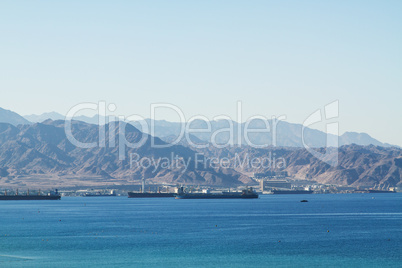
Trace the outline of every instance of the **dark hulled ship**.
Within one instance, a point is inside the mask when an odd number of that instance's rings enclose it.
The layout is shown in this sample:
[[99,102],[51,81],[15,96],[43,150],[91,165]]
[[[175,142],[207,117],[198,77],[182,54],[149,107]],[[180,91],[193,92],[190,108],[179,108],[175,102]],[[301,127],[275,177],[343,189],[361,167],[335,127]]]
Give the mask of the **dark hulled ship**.
[[275,190],[271,190],[270,194],[311,194],[314,192],[311,190],[277,190],[273,189]]
[[131,198],[147,198],[170,197],[174,197],[175,195],[175,193],[171,193],[155,192],[128,192],[128,197]]
[[258,194],[251,188],[246,189],[241,192],[233,192],[211,193],[185,193],[183,187],[180,187],[175,197],[177,199],[249,199],[258,198]]
[[28,190],[27,194],[18,194],[18,191],[14,194],[11,195],[7,194],[7,190],[3,195],[0,195],[0,201],[5,200],[60,200],[61,198],[60,194],[58,193],[57,188],[55,192],[52,192],[46,195],[44,195],[39,192],[39,193],[35,195],[31,194],[30,195]]

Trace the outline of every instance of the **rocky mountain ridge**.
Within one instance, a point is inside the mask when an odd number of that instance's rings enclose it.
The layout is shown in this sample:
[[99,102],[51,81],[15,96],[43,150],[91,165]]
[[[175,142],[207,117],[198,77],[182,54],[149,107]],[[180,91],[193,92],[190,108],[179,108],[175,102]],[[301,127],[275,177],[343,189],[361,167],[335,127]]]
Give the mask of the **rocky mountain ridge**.
[[[338,166],[332,166],[316,158],[304,148],[282,147],[255,148],[248,146],[228,146],[221,148],[211,147],[200,149],[179,145],[170,145],[160,139],[143,133],[131,125],[123,126],[112,123],[102,127],[78,121],[72,121],[72,135],[81,143],[98,143],[92,148],[82,148],[71,143],[66,135],[64,121],[48,120],[42,123],[15,126],[5,123],[0,123],[0,184],[9,185],[29,185],[29,179],[34,177],[43,180],[49,177],[63,179],[61,185],[72,183],[69,178],[74,178],[74,183],[85,183],[86,179],[90,185],[95,177],[98,183],[122,184],[139,183],[144,176],[151,183],[233,186],[253,183],[251,176],[255,173],[262,173],[270,171],[285,171],[293,178],[315,181],[320,183],[357,186],[396,186],[401,184],[402,164],[402,149],[394,147],[345,145],[338,148],[320,148],[316,150],[324,154],[327,150],[329,157],[338,157]],[[277,165],[249,165],[238,165],[246,159],[266,159],[276,160]],[[132,148],[127,144],[139,142],[142,137],[147,137],[145,143],[137,148]],[[128,143],[123,146],[125,159],[120,160],[121,150],[120,142]],[[156,145],[166,146],[164,148],[154,148],[151,143],[152,138]],[[224,165],[215,164],[223,159],[228,162]],[[122,130],[125,134],[123,139],[119,139]],[[136,159],[129,158],[134,155]],[[284,163],[279,165],[279,160]]]

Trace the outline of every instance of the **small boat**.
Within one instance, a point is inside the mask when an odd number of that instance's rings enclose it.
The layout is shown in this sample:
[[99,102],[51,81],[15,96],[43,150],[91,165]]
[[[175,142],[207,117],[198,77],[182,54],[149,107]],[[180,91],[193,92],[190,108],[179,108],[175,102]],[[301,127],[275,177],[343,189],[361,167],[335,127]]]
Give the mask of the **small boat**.
[[302,200],[299,202],[308,202],[308,200]]

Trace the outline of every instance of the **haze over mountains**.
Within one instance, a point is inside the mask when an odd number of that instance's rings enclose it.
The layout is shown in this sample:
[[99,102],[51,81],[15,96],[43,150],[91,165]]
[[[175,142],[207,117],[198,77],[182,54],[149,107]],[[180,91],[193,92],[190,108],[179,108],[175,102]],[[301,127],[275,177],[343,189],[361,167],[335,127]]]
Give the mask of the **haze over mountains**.
[[[65,132],[65,122],[61,120],[56,121],[48,120],[42,123],[14,126],[7,123],[0,123],[0,184],[10,187],[20,187],[32,185],[39,187],[60,187],[86,185],[127,185],[138,184],[143,177],[148,178],[148,183],[233,186],[254,183],[250,177],[254,172],[261,173],[272,171],[286,171],[293,178],[313,181],[330,184],[360,186],[396,186],[401,184],[402,164],[402,149],[392,147],[346,145],[339,148],[339,165],[333,167],[312,156],[306,149],[290,147],[271,147],[260,149],[247,146],[228,146],[220,149],[212,146],[203,149],[174,145],[164,148],[153,148],[150,137],[129,124],[124,129],[124,140],[131,143],[138,142],[144,135],[148,140],[138,148],[123,147],[125,159],[119,160],[121,140],[119,134],[121,130],[118,124],[108,124],[100,128],[105,135],[100,137],[98,125],[77,121],[72,122],[72,134],[78,141],[86,143],[93,142],[99,143],[93,148],[82,148],[70,143]],[[254,166],[244,159],[269,157],[284,161],[284,166],[266,165]],[[226,157],[229,161],[229,166],[213,165],[211,158],[221,159]],[[156,162],[169,158],[170,163],[166,168]],[[169,145],[155,136],[154,140],[156,145]],[[146,162],[144,166],[137,164],[144,159],[157,160],[153,162]],[[320,153],[331,149],[319,148]],[[133,163],[132,154],[138,156]]]
[[[227,157],[231,160],[230,163],[236,163],[236,158],[243,160],[247,157],[250,159],[268,157],[272,162],[277,161],[276,167],[270,168],[261,167],[255,168],[252,166],[239,165],[230,167],[243,174],[261,173],[265,173],[270,170],[279,171],[285,171],[293,178],[315,181],[324,184],[344,185],[353,186],[370,186],[385,187],[401,185],[402,167],[402,150],[394,147],[383,147],[371,145],[367,146],[353,145],[345,145],[340,147],[338,151],[330,148],[325,149],[323,148],[317,149],[321,153],[328,152],[328,158],[337,157],[339,163],[335,167],[319,160],[306,150],[298,148],[279,148],[275,147],[260,149],[245,147],[241,148],[237,147],[218,149],[211,147],[199,151],[203,152],[207,157]],[[280,160],[283,159],[286,164],[282,169]]]
[[[150,182],[169,183],[185,183],[215,185],[241,185],[242,174],[229,170],[225,173],[201,165],[196,168],[194,162],[195,152],[188,148],[179,145],[175,145],[165,148],[156,149],[151,146],[151,139],[147,138],[145,144],[138,148],[123,147],[125,159],[120,161],[119,156],[121,141],[117,138],[120,131],[120,125],[108,124],[104,126],[105,136],[109,137],[114,136],[113,142],[109,138],[105,140],[105,147],[97,146],[93,148],[81,148],[74,145],[67,138],[64,127],[64,121],[55,121],[49,120],[42,123],[37,123],[30,125],[20,125],[16,127],[5,123],[0,123],[0,166],[3,177],[0,182],[4,185],[21,185],[32,179],[48,178],[51,182],[54,178],[53,184],[68,186],[83,184],[92,185],[98,181],[104,185],[110,184],[119,185],[138,183],[142,177],[148,178]],[[74,121],[72,125],[72,133],[77,140],[84,143],[96,142],[100,141],[98,126],[78,121]],[[148,159],[158,159],[165,158],[173,161],[166,167],[145,164],[141,165],[133,165],[130,157],[132,153]],[[127,141],[134,144],[140,140],[143,134],[133,126],[127,125],[124,130]],[[155,144],[160,145],[167,144],[158,138],[154,138]]]
[[[276,146],[272,146],[272,133],[258,133],[250,134],[250,140],[255,144],[271,144],[263,148],[256,148],[245,144],[244,136],[241,138],[243,145],[226,143],[230,137],[227,132],[221,132],[213,137],[208,133],[192,133],[188,136],[193,144],[183,138],[175,145],[171,145],[180,131],[180,124],[164,121],[155,121],[155,137],[140,131],[140,124],[128,125],[122,129],[118,123],[112,122],[100,127],[93,123],[97,118],[80,117],[83,121],[72,120],[72,134],[78,141],[86,143],[94,142],[99,145],[92,148],[82,148],[71,143],[65,133],[65,121],[46,119],[41,123],[33,123],[13,112],[0,109],[0,120],[7,123],[0,123],[0,184],[11,187],[20,187],[32,185],[39,187],[54,187],[110,185],[130,185],[139,183],[142,178],[147,178],[148,183],[233,186],[256,183],[250,178],[253,174],[274,171],[285,171],[293,178],[329,184],[359,186],[377,186],[386,187],[400,185],[402,172],[402,149],[384,144],[363,133],[346,133],[339,137],[338,166],[331,166],[316,158],[305,149],[301,141],[301,125],[282,121],[277,124]],[[305,129],[305,142],[323,154],[327,149],[330,157],[335,157],[335,152],[330,148],[325,149],[326,134],[317,130]],[[268,157],[280,159],[286,164],[281,166],[254,166],[239,164],[247,159]],[[218,131],[228,127],[228,121],[211,121],[212,131]],[[55,113],[26,117],[34,121],[50,117],[58,118],[63,117]],[[230,160],[225,167],[213,165],[211,158]],[[147,137],[146,142],[138,148],[132,148],[124,142],[137,143],[142,137]],[[237,130],[244,130],[244,124],[233,123],[235,134],[232,140],[237,141]],[[205,121],[193,121],[190,128],[205,128]],[[213,138],[220,144],[227,144],[221,149],[208,143]],[[137,165],[141,160],[157,160],[147,165]],[[161,159],[169,159],[170,165],[166,167],[161,166]],[[251,124],[251,128],[261,128],[261,122],[257,121]],[[151,139],[158,145],[166,145],[166,148],[155,148],[151,143]],[[197,148],[193,145],[205,144],[206,148]],[[138,158],[133,162],[130,156],[134,155]],[[120,161],[122,149],[125,159]],[[147,118],[147,124],[152,122]],[[124,139],[120,139],[122,132]]]
[[9,123],[13,125],[26,124],[30,124],[31,122],[18,114],[12,111],[4,109],[0,107],[0,122],[5,123]]
[[[303,126],[301,124],[289,123],[285,121],[279,121],[275,122],[269,120],[270,131],[267,133],[249,133],[249,139],[253,145],[270,145],[294,147],[303,147],[302,136],[302,130]],[[179,136],[182,126],[180,123],[161,120],[154,120],[154,135],[167,142],[175,141]],[[347,132],[339,137],[339,146],[352,144],[363,145],[372,145],[388,147],[393,145],[379,141],[365,133]],[[218,121],[210,121],[211,127],[211,132],[207,133],[191,133],[190,141],[195,144],[205,144],[211,142],[212,132],[226,129],[230,126],[228,121],[224,120]],[[326,146],[327,134],[321,131],[309,128],[305,128],[304,141],[308,146],[317,148]],[[246,123],[240,124],[232,120],[234,137],[230,137],[227,132],[215,136],[214,139],[218,144],[225,144],[229,143],[238,144],[238,138],[237,134],[240,127],[243,134]],[[66,117],[58,113],[52,112],[39,115],[29,115],[24,117],[31,122],[42,122],[48,119],[57,120],[62,120]],[[81,121],[92,124],[98,124],[100,116],[96,115],[92,117],[82,116],[74,117],[74,120]],[[201,120],[195,120],[191,122],[191,129],[205,129],[207,126],[205,122]],[[265,124],[260,120],[254,120],[248,127],[251,129],[265,129]],[[138,121],[132,124],[137,128],[141,130],[141,125]],[[151,118],[144,121],[151,127]],[[241,139],[242,144],[247,144],[243,135]],[[272,136],[276,125],[276,135]],[[184,139],[180,144],[185,145],[186,141]],[[107,121],[107,117],[102,119]]]

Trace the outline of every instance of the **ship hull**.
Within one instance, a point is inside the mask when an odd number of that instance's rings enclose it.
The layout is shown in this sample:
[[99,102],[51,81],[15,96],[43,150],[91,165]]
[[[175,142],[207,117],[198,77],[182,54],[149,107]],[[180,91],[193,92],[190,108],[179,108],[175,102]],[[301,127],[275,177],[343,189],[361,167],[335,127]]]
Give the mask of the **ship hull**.
[[258,198],[258,195],[256,194],[243,195],[239,194],[238,195],[234,194],[183,194],[181,195],[176,195],[175,199],[251,199]]
[[313,191],[297,190],[291,191],[293,190],[285,191],[287,190],[282,191],[278,190],[274,190],[270,192],[272,193],[270,194],[312,194],[313,192]]
[[368,193],[397,193],[395,191],[383,190],[368,190]]
[[0,196],[0,201],[7,200],[60,200],[61,198],[62,197],[58,195],[48,196],[37,196],[31,195],[33,196],[27,195],[18,195],[12,196],[6,195],[8,196]]
[[131,198],[161,198],[174,197],[175,195],[175,193],[144,193],[132,192],[128,192],[128,197]]
[[88,197],[113,197],[111,196],[115,197],[117,195],[115,194],[87,194],[83,196]]

